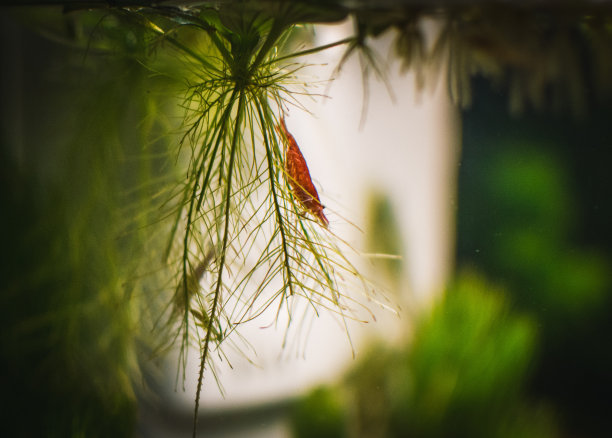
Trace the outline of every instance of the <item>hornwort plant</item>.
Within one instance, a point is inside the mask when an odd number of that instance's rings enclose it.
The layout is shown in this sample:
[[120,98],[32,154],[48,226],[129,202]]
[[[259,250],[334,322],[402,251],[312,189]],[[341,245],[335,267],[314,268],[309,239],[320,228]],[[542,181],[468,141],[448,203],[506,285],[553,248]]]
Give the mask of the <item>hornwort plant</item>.
[[205,367],[214,368],[212,351],[223,355],[221,347],[242,323],[255,319],[267,309],[274,308],[277,315],[287,311],[290,324],[303,300],[315,312],[325,309],[337,313],[341,319],[357,317],[356,308],[366,308],[357,298],[343,295],[344,285],[356,282],[370,300],[375,290],[361,275],[346,254],[353,250],[327,227],[328,221],[297,143],[285,125],[284,114],[290,106],[300,107],[299,95],[308,93],[298,79],[303,64],[291,62],[293,58],[316,50],[291,51],[301,9],[289,3],[279,3],[264,12],[241,5],[205,10],[197,15],[173,11],[124,10],[120,12],[125,18],[139,22],[158,44],[168,44],[181,58],[185,64],[184,132],[178,144],[177,154],[188,156],[184,181],[166,199],[166,215],[171,218],[164,260],[176,273],[177,282],[163,327],[174,332],[171,342],[180,342],[179,362],[184,376],[188,345],[193,341],[199,347],[201,358],[196,394],[193,431],[194,435]]

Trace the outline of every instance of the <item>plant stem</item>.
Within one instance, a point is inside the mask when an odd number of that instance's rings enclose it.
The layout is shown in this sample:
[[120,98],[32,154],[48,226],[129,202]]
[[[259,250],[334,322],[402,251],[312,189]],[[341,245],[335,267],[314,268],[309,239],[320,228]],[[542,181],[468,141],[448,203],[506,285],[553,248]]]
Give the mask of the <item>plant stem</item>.
[[263,136],[266,147],[266,154],[268,165],[268,169],[270,184],[270,188],[274,204],[277,222],[280,230],[284,259],[284,266],[287,278],[287,282],[291,296],[294,294],[292,276],[290,266],[287,241],[286,237],[284,224],[276,191],[274,175],[274,166],[272,156],[272,152],[269,146],[269,142],[265,128],[265,123],[264,118],[260,106],[266,104],[260,100],[260,105],[256,106],[258,114],[261,120]]
[[[188,340],[189,297],[188,280],[190,273],[188,269],[189,255],[189,241],[194,213],[199,210],[200,204],[198,200],[197,207],[193,208],[197,197],[197,182],[202,174],[205,166],[206,153],[205,153],[194,179],[194,184],[187,216],[187,222],[183,244],[183,253],[182,257],[183,271],[183,288],[185,308],[183,323],[185,332],[183,336],[183,342],[181,348],[181,356],[183,356]],[[211,163],[205,176],[199,198],[201,199],[207,187],[214,161],[220,141],[216,142],[210,161]],[[232,105],[237,91],[234,90],[222,117],[218,138],[222,137],[224,131],[223,126],[231,113]]]
[[[198,199],[197,210],[199,210],[203,201],[204,195],[208,187],[209,182],[217,152],[225,131],[225,126],[231,114],[231,110],[238,90],[234,89],[226,108],[222,116],[219,126],[219,132],[217,135],[217,140],[216,140],[209,167],[203,181],[201,190]],[[202,168],[204,165],[204,160],[202,163]]]
[[233,95],[239,92],[238,108],[232,141],[230,157],[228,168],[228,176],[224,204],[225,222],[223,238],[217,277],[217,281],[214,294],[212,306],[202,352],[196,395],[193,426],[193,438],[196,438],[199,403],[203,381],[203,375],[208,355],[213,323],[215,319],[221,291],[223,273],[225,262],[228,241],[229,229],[230,204],[232,192],[231,187],[234,164],[243,114],[245,110],[245,93],[244,89],[235,89]]
[[[324,274],[326,278],[328,286],[332,294],[335,295],[334,290],[335,292],[334,284],[329,273],[323,264],[321,260],[321,256],[320,255],[312,243],[312,241],[302,221],[300,220],[300,226],[305,237],[305,241],[311,252],[314,256],[317,263],[319,267]],[[338,297],[335,297],[337,302]]]
[[293,53],[283,56],[275,58],[265,63],[264,65],[270,65],[278,62],[297,57],[304,56],[311,54],[341,45],[350,43],[354,41],[356,37],[350,37],[325,45],[316,47],[302,51]]
[[274,20],[272,27],[265,41],[257,54],[257,55],[250,67],[250,75],[254,76],[255,71],[259,68],[261,64],[268,52],[273,46],[282,33],[284,29],[283,25],[281,24],[279,20]]

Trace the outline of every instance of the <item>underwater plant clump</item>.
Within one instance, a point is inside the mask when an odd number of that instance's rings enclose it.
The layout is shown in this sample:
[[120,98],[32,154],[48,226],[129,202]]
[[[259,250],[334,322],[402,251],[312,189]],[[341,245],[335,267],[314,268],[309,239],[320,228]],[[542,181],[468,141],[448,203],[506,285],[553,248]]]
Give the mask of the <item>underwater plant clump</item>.
[[187,90],[183,105],[185,112],[183,134],[176,155],[186,162],[186,173],[182,182],[166,196],[165,211],[168,238],[164,258],[176,278],[172,303],[166,313],[165,329],[174,332],[169,342],[180,341],[179,359],[184,372],[189,342],[196,342],[202,355],[196,397],[194,422],[197,416],[205,366],[214,369],[213,350],[223,357],[222,345],[228,340],[234,348],[242,348],[232,337],[242,324],[258,317],[272,307],[278,315],[286,311],[290,324],[300,306],[299,300],[309,303],[304,312],[326,309],[338,314],[341,319],[357,319],[357,309],[367,308],[358,298],[345,295],[345,286],[356,282],[369,300],[374,291],[346,255],[351,248],[327,228],[328,222],[302,156],[293,137],[287,131],[283,116],[290,104],[299,108],[298,93],[307,93],[297,76],[303,65],[289,61],[300,52],[285,52],[291,45],[300,9],[288,4],[279,4],[265,13],[234,7],[205,10],[196,16],[175,11],[166,15],[126,11],[129,19],[136,19],[161,43],[169,45],[185,63]]

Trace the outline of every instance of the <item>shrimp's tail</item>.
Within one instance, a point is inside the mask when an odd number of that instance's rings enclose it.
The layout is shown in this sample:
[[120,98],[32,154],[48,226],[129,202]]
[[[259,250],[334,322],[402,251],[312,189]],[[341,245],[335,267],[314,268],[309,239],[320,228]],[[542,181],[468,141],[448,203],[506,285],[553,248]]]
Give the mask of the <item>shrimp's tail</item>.
[[323,208],[322,206],[318,207],[320,208],[314,209],[313,213],[325,228],[327,229],[329,225],[329,221],[323,212]]

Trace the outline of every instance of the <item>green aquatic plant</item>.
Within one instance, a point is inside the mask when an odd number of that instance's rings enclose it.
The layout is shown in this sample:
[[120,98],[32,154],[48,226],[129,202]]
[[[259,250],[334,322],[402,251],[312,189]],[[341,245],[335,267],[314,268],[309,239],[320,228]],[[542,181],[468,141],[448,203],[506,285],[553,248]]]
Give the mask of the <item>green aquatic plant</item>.
[[201,363],[195,401],[194,432],[205,367],[214,367],[212,351],[223,355],[221,346],[243,323],[255,319],[268,309],[275,309],[277,315],[287,311],[290,323],[302,299],[316,312],[326,309],[337,313],[341,319],[356,318],[354,311],[362,305],[353,297],[344,296],[343,286],[356,280],[368,296],[372,290],[345,254],[351,248],[311,217],[291,188],[281,136],[276,133],[279,120],[291,105],[300,107],[296,94],[308,92],[300,82],[299,75],[302,65],[291,61],[300,51],[291,51],[293,35],[302,29],[294,26],[302,10],[290,4],[280,3],[264,12],[237,6],[207,10],[196,16],[175,11],[166,14],[124,11],[128,19],[136,20],[161,44],[168,44],[183,61],[186,90],[184,101],[184,133],[178,142],[177,155],[186,162],[185,178],[167,196],[166,203],[169,226],[163,260],[175,273],[176,283],[165,327],[175,333],[170,342],[180,342],[179,361],[184,373],[189,343],[194,341],[200,350]]
[[[155,354],[178,345],[183,384],[189,344],[198,347],[201,360],[194,414],[194,435],[205,367],[214,370],[213,352],[223,358],[225,345],[244,350],[246,343],[238,334],[240,325],[271,309],[291,322],[327,309],[341,318],[361,318],[354,312],[365,307],[356,296],[345,296],[346,285],[356,283],[368,297],[373,291],[350,260],[351,247],[315,220],[303,206],[286,171],[283,139],[277,130],[278,122],[291,107],[301,109],[300,97],[311,94],[300,77],[303,66],[292,59],[315,51],[298,49],[306,30],[297,24],[304,16],[304,9],[284,2],[260,11],[244,5],[194,11],[177,8],[118,8],[107,11],[75,11],[67,15],[56,15],[59,25],[48,30],[71,54],[67,58],[79,72],[74,89],[65,88],[65,100],[80,96],[56,114],[58,119],[71,108],[88,108],[70,113],[70,129],[43,143],[54,153],[52,182],[58,174],[57,191],[70,202],[49,204],[44,213],[33,216],[32,230],[49,228],[42,218],[51,212],[70,215],[65,223],[70,237],[66,251],[73,280],[70,292],[58,288],[56,296],[64,302],[73,333],[92,335],[84,349],[71,336],[64,337],[66,345],[77,345],[77,355],[101,345],[96,336],[109,337],[118,350],[106,358],[112,362],[125,355],[125,368],[118,362],[99,374],[118,384],[127,404],[135,402],[131,380],[139,374],[134,356],[141,343]],[[94,330],[80,312],[93,300],[122,308],[114,315],[99,310],[96,321],[114,320],[101,332]],[[98,283],[77,280],[89,272],[87,259],[103,258],[92,267]],[[74,434],[96,428],[95,422],[76,427]],[[40,261],[41,270],[57,269],[48,258]],[[66,137],[74,146],[65,150],[68,162],[61,161]],[[63,320],[49,318],[49,327],[63,326]],[[66,234],[54,229],[49,238],[62,238]],[[73,35],[64,35],[62,24],[69,24]],[[123,102],[120,96],[130,98],[137,111]],[[65,423],[57,428],[59,435],[71,427]],[[108,58],[120,61],[112,72]],[[102,231],[88,234],[97,223]],[[16,309],[15,303],[6,301],[6,308]],[[55,366],[62,369],[63,355]],[[96,417],[89,410],[82,417]],[[177,116],[181,127],[172,126]],[[34,296],[43,292],[24,290]]]

